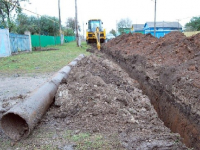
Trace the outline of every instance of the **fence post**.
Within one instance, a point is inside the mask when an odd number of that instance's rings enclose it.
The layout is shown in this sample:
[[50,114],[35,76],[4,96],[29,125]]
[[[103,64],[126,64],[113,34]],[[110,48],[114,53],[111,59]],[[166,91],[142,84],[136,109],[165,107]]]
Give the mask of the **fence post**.
[[31,39],[31,35],[30,31],[25,31],[24,34],[29,36],[29,41],[30,51],[32,51],[32,46]]

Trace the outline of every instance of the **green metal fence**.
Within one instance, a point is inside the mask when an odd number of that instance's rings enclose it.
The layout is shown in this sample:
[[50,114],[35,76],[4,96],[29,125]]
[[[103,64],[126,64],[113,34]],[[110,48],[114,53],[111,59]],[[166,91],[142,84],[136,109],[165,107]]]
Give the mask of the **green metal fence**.
[[64,36],[64,41],[65,43],[69,42],[74,41],[76,40],[75,36]]
[[[44,47],[52,45],[59,45],[60,43],[60,36],[52,36],[36,35],[31,35],[31,39],[32,47]],[[73,36],[64,36],[64,42],[70,42],[75,40],[75,37]]]

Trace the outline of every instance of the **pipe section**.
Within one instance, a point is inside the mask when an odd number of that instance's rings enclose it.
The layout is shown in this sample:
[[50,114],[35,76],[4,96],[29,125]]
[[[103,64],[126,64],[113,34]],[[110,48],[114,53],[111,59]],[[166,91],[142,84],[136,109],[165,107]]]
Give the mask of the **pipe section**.
[[40,87],[33,92],[32,91],[31,95],[22,102],[16,105],[4,114],[3,115],[1,119],[1,125],[2,129],[7,136],[16,141],[26,138],[31,132],[34,128],[38,122],[46,112],[52,103],[56,93],[59,85],[62,81],[64,79],[66,79],[71,70],[72,67],[76,65],[78,61],[82,59],[85,56],[81,54],[79,56],[66,66],[64,67],[60,70],[53,76],[51,80],[45,83]]

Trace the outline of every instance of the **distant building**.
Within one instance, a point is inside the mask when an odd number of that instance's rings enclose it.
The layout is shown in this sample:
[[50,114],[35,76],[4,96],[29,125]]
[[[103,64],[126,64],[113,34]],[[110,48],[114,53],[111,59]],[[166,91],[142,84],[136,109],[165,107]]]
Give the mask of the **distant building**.
[[[170,33],[172,31],[182,31],[182,25],[178,22],[166,22],[162,21],[164,22],[156,22],[156,37],[158,38],[162,37],[166,34]],[[146,22],[144,26],[144,33],[147,34],[149,33],[154,36],[154,22]]]
[[131,28],[119,28],[118,31],[120,34],[120,35],[124,33],[127,34],[131,32]]
[[118,30],[120,34],[127,33],[125,34],[132,33],[140,33],[144,34],[144,24],[135,24],[131,25],[133,26],[133,31],[131,30],[132,28],[131,27],[129,28],[119,28]]
[[133,24],[133,28],[135,33],[140,33],[144,34],[144,24]]

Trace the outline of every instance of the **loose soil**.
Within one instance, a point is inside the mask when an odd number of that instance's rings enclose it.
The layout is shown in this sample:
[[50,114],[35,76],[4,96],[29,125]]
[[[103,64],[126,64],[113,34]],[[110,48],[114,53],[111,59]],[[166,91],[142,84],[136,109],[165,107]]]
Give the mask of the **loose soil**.
[[[139,149],[143,150],[148,149],[188,149],[181,142],[179,134],[172,133],[159,118],[148,97],[139,88],[140,86],[138,82],[130,77],[123,69],[113,62],[100,52],[95,52],[95,53],[83,59],[73,68],[68,77],[60,86],[55,97],[55,101],[39,123],[36,128],[28,138],[17,142],[10,141],[2,132],[0,128],[0,144],[1,142],[0,149],[63,149],[61,150],[70,149]],[[23,96],[19,98],[23,101]]]
[[189,147],[196,149],[200,149],[200,76],[199,72],[200,68],[200,34],[190,37],[186,37],[180,32],[172,32],[159,39],[155,38],[149,34],[145,35],[139,34],[130,34],[122,35],[114,39],[103,45],[103,52],[107,54],[112,58],[123,68],[128,72],[130,76],[138,81],[142,90],[151,100],[151,102],[158,113],[159,117],[163,120],[166,126],[170,128],[174,132],[178,132],[183,138],[183,142]]
[[[111,149],[155,149],[153,148],[162,149],[185,149],[184,145],[180,143],[178,134],[172,134],[169,129],[165,127],[162,121],[158,117],[148,97],[142,94],[142,91],[138,89],[139,85],[137,81],[130,78],[128,74],[117,65],[111,61],[107,59],[101,54],[97,52],[97,56],[93,55],[88,58],[83,59],[73,70],[67,81],[67,83],[60,86],[56,96],[55,105],[60,106],[59,111],[54,112],[53,115],[57,117],[68,117],[68,127],[71,129],[79,130],[83,132],[88,132],[92,134],[96,133],[100,133],[112,140]],[[116,139],[111,138],[116,134]],[[115,142],[120,140],[119,144]],[[179,142],[176,143],[177,139]]]

